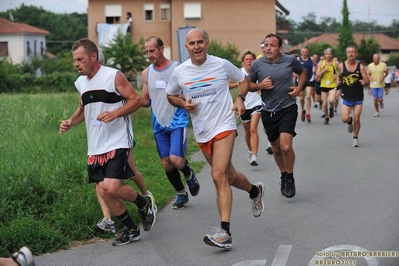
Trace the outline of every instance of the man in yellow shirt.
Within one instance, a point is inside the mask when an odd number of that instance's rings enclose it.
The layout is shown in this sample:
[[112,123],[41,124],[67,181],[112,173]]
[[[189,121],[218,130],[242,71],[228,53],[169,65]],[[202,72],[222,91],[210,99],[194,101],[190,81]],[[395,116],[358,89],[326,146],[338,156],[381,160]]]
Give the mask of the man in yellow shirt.
[[384,89],[384,81],[385,77],[389,74],[389,70],[387,68],[385,63],[384,62],[380,62],[380,58],[378,54],[377,53],[373,55],[373,62],[368,65],[368,73],[370,81],[370,86],[374,100],[374,105],[376,112],[373,117],[378,117],[379,115],[379,106],[382,110],[384,107],[383,99]]

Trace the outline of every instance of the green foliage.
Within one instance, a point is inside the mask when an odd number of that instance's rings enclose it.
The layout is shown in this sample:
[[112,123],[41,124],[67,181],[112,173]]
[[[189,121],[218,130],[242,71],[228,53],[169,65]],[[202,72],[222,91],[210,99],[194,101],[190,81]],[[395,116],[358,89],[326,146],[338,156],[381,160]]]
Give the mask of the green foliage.
[[[41,94],[32,95],[24,94],[13,95],[5,94],[1,96],[0,115],[0,148],[6,152],[0,154],[0,213],[5,214],[0,216],[0,257],[6,257],[21,246],[28,245],[35,254],[66,248],[74,241],[91,239],[95,236],[108,238],[112,235],[96,235],[93,228],[102,215],[96,196],[94,184],[88,184],[86,157],[87,151],[86,130],[84,124],[79,125],[62,135],[58,133],[60,121],[72,115],[78,106],[79,94],[75,93]],[[159,210],[166,205],[176,193],[166,177],[156,149],[151,127],[151,117],[149,108],[140,108],[132,116],[136,146],[134,150],[136,165],[145,177],[147,188],[153,192]],[[127,203],[128,209],[134,221],[141,222],[136,205]],[[188,154],[198,150],[198,146],[191,137],[187,143]],[[189,160],[192,166],[197,170],[203,163]],[[117,229],[123,228],[121,224],[116,220]]]
[[340,35],[338,39],[339,43],[338,47],[338,51],[336,51],[336,55],[343,59],[344,58],[346,58],[346,48],[350,45],[356,45],[355,41],[354,40],[353,34],[351,26],[349,19],[349,12],[347,4],[347,0],[343,0],[343,5],[342,12],[343,18],[342,27],[340,31]]
[[359,46],[358,47],[358,54],[357,59],[368,64],[372,62],[373,61],[372,58],[374,54],[379,52],[379,44],[376,40],[372,38],[368,38],[367,40],[363,38],[361,41]]
[[139,43],[133,43],[131,33],[124,34],[118,33],[114,39],[114,43],[108,47],[104,48],[103,52],[106,59],[106,65],[119,69],[122,73],[126,73],[131,70],[140,71],[146,68],[150,64],[146,61],[145,54],[145,50],[144,45],[145,41],[143,37],[141,37]]
[[233,44],[229,43],[225,46],[222,45],[221,41],[217,42],[218,41],[211,40],[209,46],[208,53],[225,59],[229,61],[233,64],[238,67],[241,67],[241,63],[239,59],[240,52],[237,47]]
[[397,69],[399,69],[399,55],[391,55],[388,59],[386,63],[388,67],[389,66],[396,66]]
[[75,66],[74,65],[74,61],[73,59],[71,50],[69,49],[58,53],[56,58],[44,58],[41,63],[42,71],[46,74],[51,74],[55,72],[67,72],[79,74]]
[[324,43],[314,43],[316,44],[311,44],[308,46],[309,50],[309,55],[311,55],[315,54],[319,55],[319,56],[324,54],[325,49],[331,47],[329,48],[333,48],[333,50],[335,50],[330,44]]

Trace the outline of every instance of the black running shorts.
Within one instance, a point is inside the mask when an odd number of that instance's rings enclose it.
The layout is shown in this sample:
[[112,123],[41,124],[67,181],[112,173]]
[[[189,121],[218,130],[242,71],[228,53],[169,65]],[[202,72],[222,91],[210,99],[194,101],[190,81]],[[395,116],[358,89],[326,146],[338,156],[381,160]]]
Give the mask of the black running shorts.
[[128,158],[130,149],[122,148],[120,149],[113,150],[104,154],[96,155],[92,155],[88,156],[88,167],[89,183],[95,183],[103,181],[105,177],[106,178],[128,179],[134,176],[134,172],[130,167],[128,163]]
[[282,132],[291,134],[294,138],[296,135],[295,128],[298,115],[298,107],[296,103],[284,109],[276,112],[269,112],[262,110],[262,122],[269,140],[270,142],[274,142],[279,136]]

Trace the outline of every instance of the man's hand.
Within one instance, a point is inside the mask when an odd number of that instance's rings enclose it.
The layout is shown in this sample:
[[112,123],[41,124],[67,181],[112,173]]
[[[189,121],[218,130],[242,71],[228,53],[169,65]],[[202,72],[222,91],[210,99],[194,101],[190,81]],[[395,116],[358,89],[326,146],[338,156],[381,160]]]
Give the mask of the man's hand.
[[114,112],[105,111],[101,113],[100,113],[97,118],[97,120],[98,120],[102,122],[107,123],[112,121],[116,118],[117,118],[114,114]]
[[244,103],[243,99],[239,97],[238,97],[231,110],[235,112],[237,119],[239,119],[244,113],[246,109]]
[[62,134],[67,131],[72,127],[72,122],[69,118],[68,120],[63,120],[60,125],[59,132],[61,134]]
[[191,113],[195,112],[198,104],[196,103],[192,103],[192,99],[191,98],[186,101],[185,102],[185,108],[187,112]]

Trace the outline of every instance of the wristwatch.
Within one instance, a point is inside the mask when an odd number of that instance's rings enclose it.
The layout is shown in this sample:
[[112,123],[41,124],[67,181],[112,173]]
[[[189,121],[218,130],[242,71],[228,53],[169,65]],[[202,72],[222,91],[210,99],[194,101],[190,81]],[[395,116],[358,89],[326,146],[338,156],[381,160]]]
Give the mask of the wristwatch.
[[245,96],[241,94],[239,94],[238,97],[240,97],[244,102],[246,100],[246,96]]

